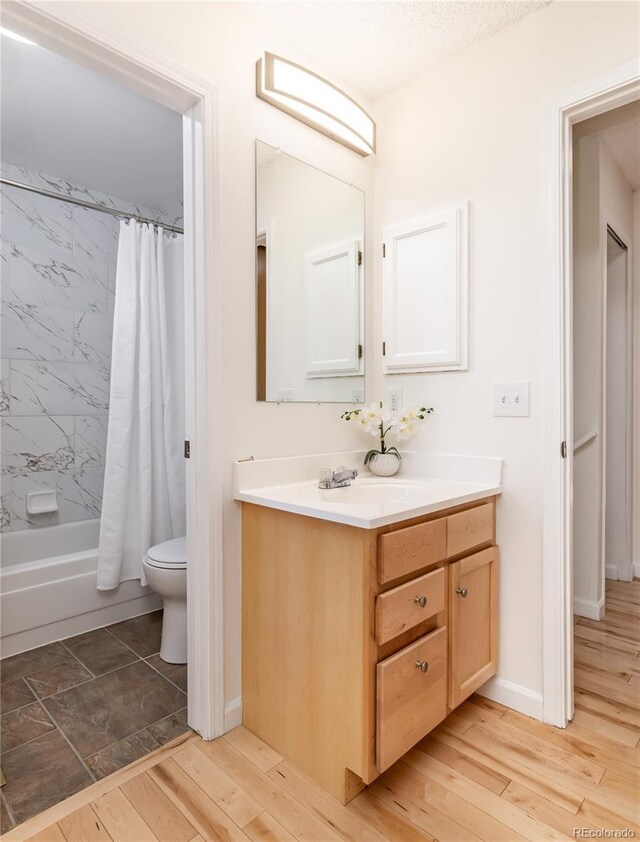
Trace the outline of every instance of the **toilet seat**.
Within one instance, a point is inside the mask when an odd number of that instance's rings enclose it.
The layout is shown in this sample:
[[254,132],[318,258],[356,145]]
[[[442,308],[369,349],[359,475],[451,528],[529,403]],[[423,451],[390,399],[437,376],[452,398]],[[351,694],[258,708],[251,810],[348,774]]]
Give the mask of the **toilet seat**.
[[145,560],[147,564],[155,568],[168,569],[186,569],[187,565],[187,554],[186,537],[180,537],[161,543],[150,548],[147,552]]

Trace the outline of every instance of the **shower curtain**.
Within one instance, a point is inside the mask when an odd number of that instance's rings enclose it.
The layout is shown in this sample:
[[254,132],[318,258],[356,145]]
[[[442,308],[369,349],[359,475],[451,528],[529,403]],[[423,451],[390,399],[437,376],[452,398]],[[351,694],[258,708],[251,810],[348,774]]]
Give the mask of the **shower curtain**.
[[146,584],[142,566],[143,557],[151,545],[186,534],[186,495],[183,450],[184,432],[184,331],[183,236],[168,235],[150,225],[132,220],[120,223],[116,276],[107,449],[98,556],[97,588],[103,590],[115,588],[124,580],[139,579]]

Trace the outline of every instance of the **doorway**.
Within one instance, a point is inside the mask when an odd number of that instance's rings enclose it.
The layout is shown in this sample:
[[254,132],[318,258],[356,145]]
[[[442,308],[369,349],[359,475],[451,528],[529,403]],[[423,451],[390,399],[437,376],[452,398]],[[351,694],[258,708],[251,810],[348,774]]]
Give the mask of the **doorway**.
[[[577,431],[574,422],[574,300],[575,244],[573,235],[574,213],[575,162],[573,152],[574,128],[582,122],[634,103],[640,98],[640,75],[636,64],[630,63],[561,93],[546,105],[546,124],[547,254],[546,284],[544,293],[546,334],[544,367],[546,416],[544,473],[543,611],[543,719],[550,724],[565,728],[574,713],[574,620],[574,560],[576,554],[573,508],[575,492],[581,488],[574,480],[575,449],[594,439],[594,429]],[[605,524],[596,519],[600,532],[598,541],[604,544]],[[638,446],[636,427],[638,418],[634,416],[634,447]],[[600,250],[601,268],[607,250]],[[599,594],[595,602],[601,601],[604,609],[604,594]],[[613,223],[614,230],[619,234],[621,226]],[[599,230],[606,232],[606,223]]]
[[220,438],[219,422],[211,408],[221,403],[221,373],[220,368],[221,324],[220,287],[215,258],[218,210],[214,202],[217,188],[217,171],[215,142],[216,90],[181,70],[168,65],[164,58],[137,54],[134,47],[115,38],[80,30],[54,8],[38,9],[13,4],[3,10],[3,26],[59,55],[126,86],[176,112],[183,121],[184,173],[185,285],[186,357],[185,388],[186,440],[190,443],[191,459],[186,462],[188,556],[191,560],[188,578],[188,637],[189,681],[188,722],[207,740],[224,732],[223,644],[222,529],[221,455],[208,444]]

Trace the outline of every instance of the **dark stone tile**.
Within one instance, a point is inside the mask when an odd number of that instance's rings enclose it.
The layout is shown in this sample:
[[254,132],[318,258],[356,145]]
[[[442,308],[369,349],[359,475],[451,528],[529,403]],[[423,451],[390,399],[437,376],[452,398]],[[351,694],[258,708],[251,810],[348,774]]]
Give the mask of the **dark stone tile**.
[[160,745],[163,745],[191,730],[187,723],[187,708],[184,709],[148,727],[147,730]]
[[99,779],[104,777],[148,754],[160,746],[148,731],[143,731],[116,743],[87,758],[85,762],[95,777]]
[[162,660],[159,655],[155,655],[145,660],[155,669],[159,671],[166,677],[180,688],[183,692],[187,693],[187,665],[182,665],[170,664]]
[[92,674],[74,659],[70,658],[67,662],[39,671],[25,678],[26,681],[40,699],[70,688],[93,678]]
[[170,715],[186,705],[186,695],[141,660],[132,664],[46,699],[42,703],[81,756],[88,757],[122,739],[146,728],[151,724]]
[[24,680],[21,678],[13,681],[2,681],[0,689],[0,710],[4,714],[30,703],[35,700],[35,696]]
[[4,835],[6,833],[14,826],[10,816],[3,800],[0,803],[0,834]]
[[60,643],[54,643],[3,659],[0,663],[0,672],[3,682],[11,681],[30,674],[36,671],[62,662],[68,659],[68,653]]
[[96,677],[136,661],[136,655],[112,635],[103,629],[97,629],[71,638],[64,640],[65,645]]
[[1,791],[18,824],[50,807],[92,783],[91,777],[69,746],[60,732],[56,730],[3,754],[2,768],[7,780]]
[[0,745],[3,753],[51,731],[56,727],[38,701],[3,715],[0,719]]
[[130,619],[108,626],[108,630],[140,656],[144,658],[159,652],[162,626],[162,609],[154,612]]

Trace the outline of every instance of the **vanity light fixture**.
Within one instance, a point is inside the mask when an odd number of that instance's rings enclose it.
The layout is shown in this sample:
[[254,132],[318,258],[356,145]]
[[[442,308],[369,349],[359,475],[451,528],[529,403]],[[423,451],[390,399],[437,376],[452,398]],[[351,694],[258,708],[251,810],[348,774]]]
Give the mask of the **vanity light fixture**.
[[306,68],[266,51],[263,57],[256,64],[256,94],[260,98],[364,156],[375,153],[376,147],[376,124],[367,112],[354,100],[334,85]]
[[0,27],[0,33],[5,36],[11,39],[24,44],[38,46],[35,42],[27,38],[4,27]]

